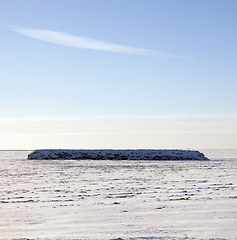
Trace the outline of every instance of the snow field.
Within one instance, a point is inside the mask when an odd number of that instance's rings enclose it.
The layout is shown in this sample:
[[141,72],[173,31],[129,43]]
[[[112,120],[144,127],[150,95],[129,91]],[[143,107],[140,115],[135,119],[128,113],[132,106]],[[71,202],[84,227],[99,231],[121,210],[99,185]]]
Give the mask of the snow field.
[[138,239],[207,239],[214,238],[237,239],[237,206],[236,181],[237,169],[236,160],[222,161],[126,161],[104,160],[97,161],[89,160],[80,161],[76,160],[37,160],[31,161],[24,159],[2,159],[0,169],[0,215],[5,217],[0,217],[0,239],[18,239],[22,238],[35,239],[129,239],[133,238]]

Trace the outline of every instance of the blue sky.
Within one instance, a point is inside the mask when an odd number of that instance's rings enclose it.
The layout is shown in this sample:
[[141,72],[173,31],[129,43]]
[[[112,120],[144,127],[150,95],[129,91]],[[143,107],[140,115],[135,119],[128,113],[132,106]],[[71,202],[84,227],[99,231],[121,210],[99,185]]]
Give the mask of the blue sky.
[[237,30],[236,1],[203,0],[195,1],[182,0],[178,1],[126,0],[113,1],[109,0],[80,0],[76,1],[46,0],[1,0],[0,19],[0,135],[1,149],[26,148],[235,148],[237,140],[237,67]]

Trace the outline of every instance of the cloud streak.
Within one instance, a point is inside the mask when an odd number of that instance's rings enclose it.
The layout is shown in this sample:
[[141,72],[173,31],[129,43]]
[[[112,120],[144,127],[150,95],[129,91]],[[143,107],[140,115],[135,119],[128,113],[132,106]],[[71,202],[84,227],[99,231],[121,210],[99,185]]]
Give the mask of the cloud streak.
[[12,27],[12,30],[21,34],[44,41],[60,45],[77,48],[96,50],[111,52],[120,53],[130,54],[143,55],[160,57],[167,58],[185,58],[185,57],[167,53],[146,49],[127,46],[94,39],[82,36],[76,36],[61,32],[45,30],[36,29],[32,29],[17,27]]

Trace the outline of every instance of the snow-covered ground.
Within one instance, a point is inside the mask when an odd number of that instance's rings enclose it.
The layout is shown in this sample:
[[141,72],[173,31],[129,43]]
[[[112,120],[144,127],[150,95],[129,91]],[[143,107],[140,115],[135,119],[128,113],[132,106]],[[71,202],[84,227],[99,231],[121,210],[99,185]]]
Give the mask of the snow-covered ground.
[[27,160],[27,156],[30,152],[18,151],[6,152],[0,151],[0,239],[120,239],[209,239],[214,238],[237,239],[237,150],[232,153],[232,157],[225,160],[213,160],[214,153],[219,156],[214,150],[202,151],[212,161],[156,161],[96,160]]

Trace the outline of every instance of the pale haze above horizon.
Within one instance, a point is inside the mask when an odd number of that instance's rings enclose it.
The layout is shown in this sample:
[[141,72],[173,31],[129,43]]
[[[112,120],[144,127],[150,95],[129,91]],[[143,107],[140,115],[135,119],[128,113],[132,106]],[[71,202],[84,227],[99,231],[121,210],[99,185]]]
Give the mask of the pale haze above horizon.
[[0,16],[0,149],[34,149],[47,148],[96,149],[100,148],[129,149],[171,149],[212,149],[237,148],[237,30],[236,0],[181,1],[123,0],[116,1],[106,0],[80,0],[76,1],[48,0],[35,1],[25,0],[1,0]]

